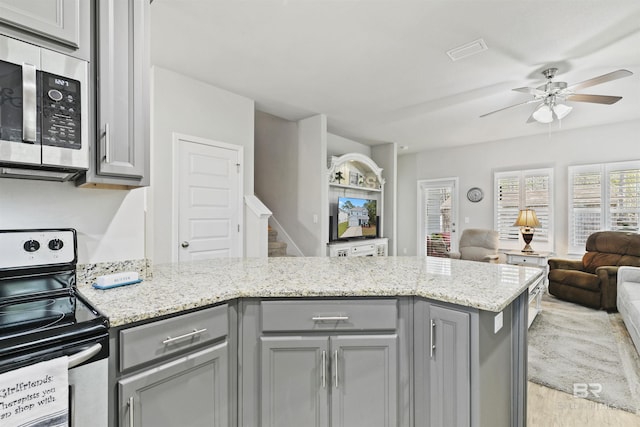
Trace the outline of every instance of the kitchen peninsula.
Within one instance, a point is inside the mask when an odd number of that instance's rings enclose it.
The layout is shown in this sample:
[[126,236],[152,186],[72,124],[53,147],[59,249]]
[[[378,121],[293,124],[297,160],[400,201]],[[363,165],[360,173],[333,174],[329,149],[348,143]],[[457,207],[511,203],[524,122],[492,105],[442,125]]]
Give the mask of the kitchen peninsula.
[[274,426],[293,425],[355,427],[359,426],[524,425],[526,410],[526,340],[528,287],[542,279],[542,269],[434,258],[394,257],[350,258],[226,259],[154,266],[152,280],[105,291],[93,290],[89,283],[81,283],[78,289],[109,317],[112,327],[110,345],[110,426],[148,426],[160,420],[193,418],[189,425]]

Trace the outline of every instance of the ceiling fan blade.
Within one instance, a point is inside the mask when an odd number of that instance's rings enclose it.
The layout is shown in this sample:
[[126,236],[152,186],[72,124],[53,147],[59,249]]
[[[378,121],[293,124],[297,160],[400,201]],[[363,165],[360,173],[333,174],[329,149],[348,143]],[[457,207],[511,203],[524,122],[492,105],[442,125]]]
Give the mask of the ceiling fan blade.
[[535,99],[531,100],[529,100],[521,103],[505,107],[488,113],[481,115],[480,118],[509,109],[520,106],[536,102],[540,102],[539,100]]
[[544,96],[545,92],[539,89],[531,87],[520,87],[522,88],[517,88],[511,89],[514,91],[521,92],[529,94],[536,96]]
[[569,86],[565,89],[571,91],[575,91],[614,80],[633,75],[633,73],[629,71],[624,69],[620,69],[588,80]]
[[619,101],[623,97],[619,96],[592,95],[586,94],[576,94],[572,95],[569,95],[565,98],[567,101],[582,102],[604,104],[610,105]]

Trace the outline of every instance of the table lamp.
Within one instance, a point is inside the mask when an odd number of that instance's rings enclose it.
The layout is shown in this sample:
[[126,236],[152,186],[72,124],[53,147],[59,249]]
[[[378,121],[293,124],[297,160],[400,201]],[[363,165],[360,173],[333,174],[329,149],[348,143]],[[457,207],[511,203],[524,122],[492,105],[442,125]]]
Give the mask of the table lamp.
[[519,225],[525,245],[522,251],[529,253],[534,252],[530,245],[534,234],[534,227],[540,227],[541,225],[533,209],[521,209],[519,213],[518,217],[516,221],[513,225],[518,227]]

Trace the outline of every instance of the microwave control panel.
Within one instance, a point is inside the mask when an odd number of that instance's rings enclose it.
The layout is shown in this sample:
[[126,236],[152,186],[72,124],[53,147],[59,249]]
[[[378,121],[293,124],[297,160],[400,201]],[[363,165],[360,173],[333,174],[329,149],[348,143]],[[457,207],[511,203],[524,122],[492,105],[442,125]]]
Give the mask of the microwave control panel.
[[74,149],[81,149],[82,144],[81,137],[81,113],[80,82],[76,80],[41,71],[42,87],[41,100],[42,116],[41,139],[42,144],[52,146]]

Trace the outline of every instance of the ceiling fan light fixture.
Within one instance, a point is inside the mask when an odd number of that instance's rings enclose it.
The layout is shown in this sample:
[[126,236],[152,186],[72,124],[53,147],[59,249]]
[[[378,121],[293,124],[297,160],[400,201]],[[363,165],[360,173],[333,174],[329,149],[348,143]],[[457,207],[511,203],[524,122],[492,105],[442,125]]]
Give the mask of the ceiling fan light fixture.
[[563,119],[565,117],[572,111],[573,107],[568,106],[564,104],[558,104],[554,105],[553,110],[555,114],[559,120]]
[[550,107],[546,104],[541,104],[532,114],[533,119],[541,123],[551,123],[553,120],[553,113]]

